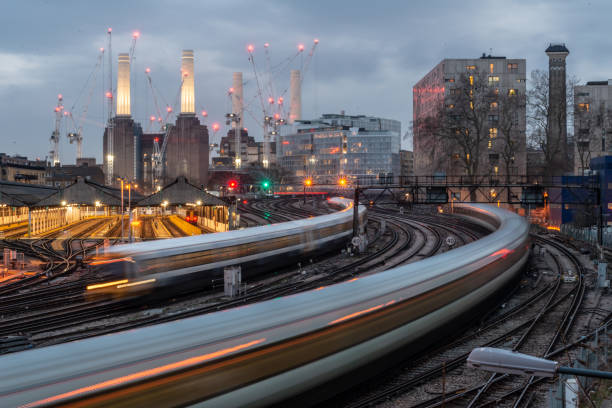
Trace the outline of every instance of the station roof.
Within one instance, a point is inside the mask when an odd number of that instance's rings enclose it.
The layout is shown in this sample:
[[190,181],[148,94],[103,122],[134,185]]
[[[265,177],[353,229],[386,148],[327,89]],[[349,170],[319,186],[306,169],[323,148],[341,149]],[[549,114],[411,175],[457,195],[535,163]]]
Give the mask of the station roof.
[[208,206],[227,206],[226,202],[215,196],[204,191],[198,187],[188,182],[185,177],[179,177],[173,182],[166,186],[161,190],[139,201],[136,206],[159,206],[165,202],[169,205],[185,205],[188,203],[196,203],[201,202],[201,205]]
[[[38,207],[49,206],[59,206],[67,204],[95,205],[97,201],[104,206],[121,206],[120,190],[103,186],[79,177],[76,182],[35,203],[34,206]],[[128,198],[124,195],[124,201]]]
[[0,205],[19,206],[31,206],[38,202],[42,199],[51,195],[57,192],[58,188],[40,185],[3,181],[0,181]]

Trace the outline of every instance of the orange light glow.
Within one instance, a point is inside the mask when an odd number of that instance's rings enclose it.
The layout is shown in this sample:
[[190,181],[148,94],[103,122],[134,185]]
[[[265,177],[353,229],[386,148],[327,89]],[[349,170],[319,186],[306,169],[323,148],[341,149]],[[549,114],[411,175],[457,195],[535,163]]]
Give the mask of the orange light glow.
[[269,97],[268,99],[268,103],[270,104],[274,104],[274,99],[273,97]]
[[342,178],[338,181],[339,185],[344,186],[348,183],[347,182],[346,179]]
[[172,363],[162,366],[138,372],[109,380],[50,397],[23,406],[26,407],[33,407],[55,403],[65,399],[88,393],[92,393],[98,391],[127,384],[136,381],[141,381],[148,378],[180,369],[184,369],[216,358],[246,349],[265,342],[267,338],[262,338],[214,352]]
[[107,264],[124,261],[133,262],[133,259],[129,257],[124,257],[126,258],[119,258],[103,260],[98,261],[90,262],[90,265],[96,265]]
[[213,123],[212,126],[213,131],[215,131],[215,132],[219,130],[220,126],[218,123]]
[[547,226],[547,229],[550,230],[560,231],[560,227],[554,226]]
[[138,31],[134,31],[133,34],[133,38],[137,39],[138,37],[139,39],[140,33],[139,31]]
[[310,179],[306,179],[304,182],[305,185],[307,186],[311,186],[312,184],[312,180]]
[[104,283],[100,284],[89,285],[85,288],[88,290],[92,290],[106,287],[118,285],[128,283],[127,279],[123,280],[122,280]]
[[278,119],[276,120],[280,119],[280,114],[276,113],[275,115],[274,113],[274,119]]
[[303,44],[299,44],[298,47],[298,51],[300,52],[304,51],[304,46]]
[[150,121],[155,121],[156,119],[156,117],[152,115],[151,117],[150,115]]
[[250,53],[252,53],[254,50],[254,46],[251,44],[250,43],[247,47],[247,51]]
[[204,109],[201,113],[203,117],[207,117],[208,116],[208,112],[205,110]]
[[152,283],[156,281],[156,279],[150,279],[141,281],[126,283],[117,285],[117,288],[120,289],[122,288],[136,286],[148,283]]
[[396,302],[393,300],[389,301],[389,302],[382,304],[350,314],[337,319],[329,323],[328,324],[328,325],[332,325],[338,323],[357,317],[363,315],[390,305]]
[[278,99],[278,103],[279,105],[283,104],[284,100],[284,99],[283,97],[279,97]]
[[502,256],[500,257],[504,258],[509,254],[513,252],[513,251],[506,248],[504,248],[491,254],[491,257]]
[[318,44],[319,43],[319,39],[317,38],[314,39],[314,44]]
[[112,98],[112,93],[109,91],[107,91],[105,95],[107,98]]
[[172,107],[168,106],[166,109],[168,113],[172,112],[173,108],[172,110]]

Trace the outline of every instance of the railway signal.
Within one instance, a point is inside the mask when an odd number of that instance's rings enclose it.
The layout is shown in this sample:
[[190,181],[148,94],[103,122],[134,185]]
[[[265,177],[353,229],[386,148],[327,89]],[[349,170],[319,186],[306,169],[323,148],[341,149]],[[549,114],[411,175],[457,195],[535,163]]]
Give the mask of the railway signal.
[[262,183],[262,188],[264,189],[268,189],[270,186],[270,181],[268,180],[263,180]]
[[238,182],[235,180],[230,180],[228,183],[228,188],[231,189],[236,189],[238,186]]

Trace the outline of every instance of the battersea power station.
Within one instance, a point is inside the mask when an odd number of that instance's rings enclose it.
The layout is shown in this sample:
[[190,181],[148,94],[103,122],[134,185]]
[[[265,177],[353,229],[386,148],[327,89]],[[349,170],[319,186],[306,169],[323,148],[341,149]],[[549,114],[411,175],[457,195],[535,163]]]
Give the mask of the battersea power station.
[[122,180],[140,184],[145,192],[152,192],[182,176],[186,177],[194,185],[205,186],[208,178],[209,148],[209,136],[207,127],[201,123],[195,111],[194,51],[184,49],[182,53],[181,70],[180,111],[174,124],[166,123],[158,133],[144,133],[141,124],[135,122],[131,115],[130,92],[130,54],[119,54],[116,95],[114,99],[116,105],[115,116],[110,119],[104,132],[103,140],[104,168],[107,185],[116,185]]

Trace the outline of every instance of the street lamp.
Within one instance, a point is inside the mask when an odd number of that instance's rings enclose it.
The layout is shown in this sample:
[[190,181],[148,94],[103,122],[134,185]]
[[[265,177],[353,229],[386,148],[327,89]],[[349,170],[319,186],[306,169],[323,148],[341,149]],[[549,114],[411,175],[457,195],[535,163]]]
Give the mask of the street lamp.
[[534,376],[543,377],[553,377],[557,374],[568,374],[578,376],[612,379],[612,372],[560,366],[558,362],[528,355],[508,350],[486,347],[473,349],[467,360],[467,366],[471,368],[476,368],[491,372]]

